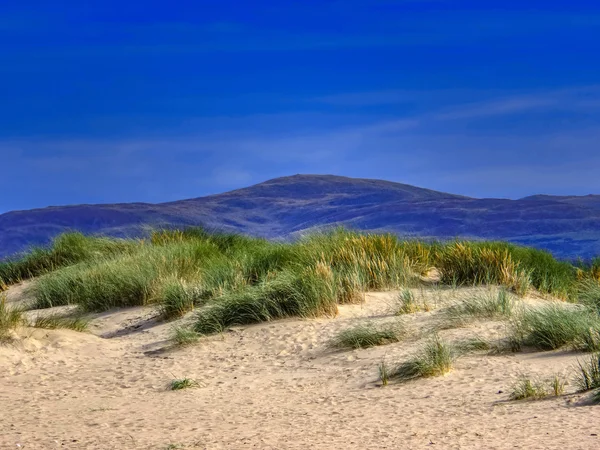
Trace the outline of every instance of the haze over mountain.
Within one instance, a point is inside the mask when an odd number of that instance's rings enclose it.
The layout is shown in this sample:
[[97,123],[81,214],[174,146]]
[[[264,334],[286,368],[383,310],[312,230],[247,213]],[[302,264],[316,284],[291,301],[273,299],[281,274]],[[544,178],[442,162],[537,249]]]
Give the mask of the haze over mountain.
[[550,250],[558,257],[571,258],[580,257],[587,258],[600,254],[600,195],[578,196],[559,196],[537,195],[517,200],[465,197],[382,180],[359,179],[328,175],[297,175],[270,180],[253,186],[216,195],[159,204],[138,203],[120,204],[57,206],[26,211],[14,211],[0,215],[0,258],[25,250],[32,245],[44,245],[60,233],[71,230],[115,236],[141,236],[151,228],[168,226],[183,227],[198,225],[270,238],[290,238],[309,231],[333,225],[340,225],[363,230],[392,232],[404,237],[500,239]]

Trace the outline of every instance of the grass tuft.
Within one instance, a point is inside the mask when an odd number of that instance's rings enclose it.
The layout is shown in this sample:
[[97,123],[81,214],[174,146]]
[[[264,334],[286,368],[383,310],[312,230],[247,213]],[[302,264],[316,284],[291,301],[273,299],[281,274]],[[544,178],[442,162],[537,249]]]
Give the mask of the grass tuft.
[[186,346],[191,345],[196,343],[201,339],[201,335],[194,331],[190,329],[182,327],[174,327],[172,333],[172,338],[176,345],[181,346]]
[[514,342],[515,347],[529,346],[542,350],[554,350],[565,346],[584,351],[600,351],[600,320],[596,314],[583,307],[552,303],[543,306],[524,309],[519,316],[513,320],[511,341]]
[[194,309],[194,299],[189,289],[182,280],[175,280],[165,285],[162,289],[161,300],[159,309],[162,318],[166,320],[183,317],[187,313]]
[[600,314],[600,281],[595,279],[585,279],[579,284],[578,289],[578,301],[583,304],[594,310]]
[[490,293],[486,295],[480,295],[470,298],[465,299],[447,308],[443,314],[447,326],[462,326],[474,320],[481,319],[504,319],[508,318],[512,315],[514,308],[514,301],[510,294],[505,290],[501,288],[496,295]]
[[577,371],[575,375],[575,380],[574,380],[579,392],[583,392],[594,389],[600,388],[600,354],[593,354],[588,357],[588,359],[583,361],[579,360],[577,366]]
[[329,343],[333,348],[346,349],[350,348],[354,349],[365,348],[384,345],[400,341],[404,331],[402,325],[398,323],[392,323],[380,325],[370,324],[360,324],[342,331]]
[[200,384],[196,381],[192,379],[188,378],[185,378],[181,379],[176,379],[172,381],[169,385],[169,389],[173,391],[186,389],[191,388],[195,388],[200,387]]
[[6,286],[69,266],[84,261],[89,261],[101,257],[110,257],[131,251],[140,245],[134,240],[129,241],[118,239],[86,236],[81,233],[67,233],[57,236],[54,240],[51,247],[45,248],[33,248],[27,253],[19,257],[0,262],[0,285]]
[[551,380],[550,379],[550,383],[551,393],[555,396],[560,396],[564,394],[567,381],[563,376],[559,374],[555,374]]
[[514,385],[510,397],[511,400],[540,399],[547,397],[548,393],[545,384],[539,380],[534,380],[522,375]]
[[447,373],[452,369],[455,356],[452,348],[435,334],[425,345],[421,351],[409,360],[399,365],[393,372],[392,377],[400,381],[406,381],[417,378],[438,376]]
[[9,332],[24,323],[23,312],[21,309],[7,306],[6,296],[0,293],[0,342],[9,339]]
[[382,383],[383,386],[387,386],[389,382],[390,376],[390,369],[387,364],[384,358],[382,360],[378,366],[379,378]]
[[211,305],[199,311],[193,330],[202,334],[212,334],[221,332],[231,326],[242,325],[264,322],[291,316],[302,317],[333,316],[337,314],[337,305],[335,299],[335,289],[331,278],[325,273],[310,268],[299,272],[289,271],[281,272],[269,280],[264,281],[260,285],[236,291],[226,293],[220,297]]
[[413,293],[410,289],[403,289],[398,295],[394,313],[396,315],[412,314],[418,312],[426,311],[430,311],[431,309],[430,305],[423,299],[419,301],[415,297]]
[[89,322],[90,321],[82,317],[67,317],[56,315],[50,315],[46,316],[37,316],[33,323],[33,327],[37,328],[52,329],[69,329],[80,332],[85,332],[88,328]]

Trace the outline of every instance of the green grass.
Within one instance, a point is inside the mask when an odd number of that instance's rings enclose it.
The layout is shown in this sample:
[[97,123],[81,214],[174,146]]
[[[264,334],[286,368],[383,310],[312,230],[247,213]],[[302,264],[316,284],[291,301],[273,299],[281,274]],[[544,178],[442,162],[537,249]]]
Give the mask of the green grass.
[[555,374],[550,381],[550,392],[555,396],[559,396],[564,394],[567,381],[563,376],[559,374]]
[[595,310],[600,314],[600,282],[595,279],[585,279],[578,285],[578,299],[580,303],[584,304],[590,308]]
[[335,289],[330,276],[327,272],[323,272],[316,268],[307,268],[301,271],[282,271],[272,278],[264,281],[258,285],[245,289],[229,292],[216,299],[211,305],[199,310],[193,330],[202,334],[212,334],[221,332],[230,326],[251,324],[270,321],[287,317],[303,317],[334,316],[337,312],[337,305],[335,299]]
[[[291,243],[276,243],[234,234],[214,233],[199,229],[157,231],[146,240],[124,240],[83,236],[77,233],[59,236],[48,248],[35,249],[20,258],[0,264],[0,288],[26,278],[37,277],[32,287],[36,309],[69,304],[78,305],[85,311],[102,311],[117,307],[156,305],[165,319],[180,317],[193,310],[197,311],[196,329],[203,333],[217,332],[229,326],[294,316],[309,317],[335,314],[337,304],[362,302],[366,291],[404,289],[417,285],[419,276],[435,266],[440,271],[442,284],[462,285],[499,284],[520,295],[532,289],[574,301],[578,295],[589,304],[594,291],[581,280],[592,280],[594,267],[583,269],[554,260],[549,253],[499,242],[467,242],[427,243],[401,240],[391,234],[366,234],[340,229],[308,236]],[[397,312],[405,313],[430,307],[410,297],[405,290]]]
[[509,293],[506,290],[500,289],[497,294],[487,293],[464,299],[449,307],[443,312],[443,316],[448,325],[457,326],[464,325],[474,320],[483,319],[491,320],[492,319],[507,319],[512,315],[514,308],[515,302]]
[[37,328],[52,329],[70,329],[76,331],[82,332],[87,330],[90,321],[82,317],[67,317],[56,315],[49,315],[47,316],[37,316],[33,323],[33,327]]
[[539,380],[534,380],[522,375],[514,385],[510,397],[511,400],[540,399],[547,397],[548,393],[547,389],[543,382]]
[[190,329],[182,327],[175,327],[172,331],[172,339],[176,345],[181,346],[186,346],[191,345],[196,343],[201,339],[201,335]]
[[435,334],[415,356],[400,365],[391,373],[390,377],[400,381],[406,381],[418,378],[439,376],[448,372],[452,369],[455,356],[453,349]]
[[382,383],[383,386],[387,386],[389,382],[390,376],[390,369],[386,362],[384,357],[378,366],[379,378]]
[[440,245],[436,252],[432,262],[441,272],[443,282],[448,284],[455,283],[462,285],[495,284],[504,286],[519,295],[525,295],[532,287],[543,293],[547,293],[563,298],[571,298],[575,295],[576,268],[569,263],[557,261],[549,252],[515,245],[503,242],[478,242],[458,241],[453,243]]
[[404,289],[398,294],[394,308],[393,314],[397,315],[412,314],[418,312],[426,311],[430,311],[431,309],[430,305],[423,299],[419,300],[416,299],[413,293],[410,289]]
[[169,389],[173,391],[200,387],[200,384],[196,381],[192,379],[188,378],[183,378],[181,379],[176,379],[172,381],[169,385]]
[[399,342],[404,332],[403,324],[397,323],[390,323],[377,325],[372,323],[362,324],[343,330],[336,335],[330,343],[331,347],[342,349],[353,349],[366,348],[384,345],[392,343]]
[[0,294],[0,342],[9,339],[9,332],[24,323],[23,311],[20,309],[8,306],[5,295]]
[[589,356],[586,360],[578,361],[574,382],[577,387],[579,392],[583,392],[595,389],[600,388],[600,354],[596,354],[589,355]]
[[518,346],[527,346],[542,350],[552,350],[564,347],[585,351],[600,351],[600,319],[595,312],[591,312],[587,308],[556,303],[536,307],[525,308],[513,322],[511,339]]
[[162,319],[170,319],[183,317],[187,313],[194,309],[194,296],[192,288],[187,286],[186,283],[180,280],[175,280],[166,283],[162,288],[161,296],[162,300],[159,307]]

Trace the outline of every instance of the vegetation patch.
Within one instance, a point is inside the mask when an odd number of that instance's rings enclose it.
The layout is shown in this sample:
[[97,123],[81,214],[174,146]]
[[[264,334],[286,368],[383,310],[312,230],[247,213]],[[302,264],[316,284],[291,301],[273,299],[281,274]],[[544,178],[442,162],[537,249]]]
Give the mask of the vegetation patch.
[[549,303],[549,304],[537,307],[524,308],[520,315],[513,320],[511,339],[515,347],[528,346],[541,350],[554,350],[565,346],[584,351],[600,351],[600,320],[597,314],[584,307],[576,305],[565,305],[557,303]]
[[46,316],[38,315],[33,322],[33,327],[48,329],[70,329],[76,331],[82,332],[87,330],[90,321],[82,317],[68,317],[56,315],[48,315]]
[[514,385],[510,396],[510,400],[541,399],[548,396],[548,392],[543,382],[536,379],[532,380],[526,376],[522,376]]
[[515,302],[510,294],[505,290],[501,288],[496,295],[489,293],[467,298],[460,301],[446,309],[443,314],[444,319],[448,326],[462,326],[474,320],[481,319],[507,319],[512,315],[514,308]]
[[416,299],[414,293],[409,289],[403,289],[398,295],[395,307],[393,312],[396,315],[412,314],[417,312],[430,311],[432,307],[423,299]]
[[187,286],[185,282],[181,280],[174,280],[165,284],[162,289],[161,296],[162,300],[159,307],[162,318],[166,320],[183,317],[187,313],[194,309],[194,297],[192,288]]
[[445,342],[435,334],[414,357],[405,362],[400,364],[389,376],[400,381],[408,381],[416,378],[440,376],[448,372],[452,369],[455,356],[454,350]]
[[193,388],[197,388],[201,386],[198,382],[192,379],[188,378],[183,378],[181,379],[176,379],[172,381],[169,385],[169,389],[173,391],[186,389]]
[[[22,256],[0,264],[0,286],[5,287],[27,278],[37,277],[32,287],[36,309],[69,304],[79,305],[84,311],[102,311],[116,307],[156,305],[165,319],[180,317],[193,310],[198,310],[196,329],[203,333],[216,332],[228,326],[292,316],[308,317],[335,314],[337,304],[362,302],[366,291],[403,289],[396,313],[402,314],[429,309],[429,304],[414,298],[407,288],[419,285],[419,276],[436,267],[442,284],[465,285],[498,284],[521,296],[531,289],[575,301],[578,296],[588,305],[598,304],[596,266],[580,267],[557,261],[546,252],[499,242],[467,242],[427,243],[414,240],[403,241],[390,234],[364,234],[341,229],[310,235],[290,243],[276,243],[240,235],[209,232],[199,227],[183,230],[164,230],[153,233],[149,239],[131,240],[91,237],[76,233],[59,236],[49,247],[35,249]],[[456,311],[465,315],[483,314],[488,306],[479,305],[479,311]],[[490,314],[505,314],[494,309]]]
[[600,280],[592,278],[582,280],[578,287],[578,298],[579,302],[587,306],[591,309],[595,311],[600,314]]
[[600,354],[596,353],[591,355],[585,360],[578,360],[577,369],[574,380],[579,392],[583,392],[600,388]]
[[203,334],[212,334],[221,332],[230,326],[251,324],[294,316],[301,317],[333,316],[337,314],[337,305],[335,297],[335,290],[330,273],[321,270],[317,267],[304,270],[298,273],[293,271],[284,271],[256,286],[223,294],[210,305],[199,311],[194,326],[194,331]]
[[366,348],[384,345],[400,341],[404,333],[403,325],[399,323],[375,324],[369,323],[367,324],[360,324],[342,331],[331,341],[330,345],[335,348],[346,349],[350,348],[353,349]]
[[201,339],[201,335],[194,331],[190,329],[182,327],[174,327],[172,333],[172,339],[176,345],[181,346],[185,346],[192,345],[196,343]]
[[24,323],[23,312],[21,309],[10,307],[7,303],[5,295],[0,294],[0,342],[9,339],[9,332]]

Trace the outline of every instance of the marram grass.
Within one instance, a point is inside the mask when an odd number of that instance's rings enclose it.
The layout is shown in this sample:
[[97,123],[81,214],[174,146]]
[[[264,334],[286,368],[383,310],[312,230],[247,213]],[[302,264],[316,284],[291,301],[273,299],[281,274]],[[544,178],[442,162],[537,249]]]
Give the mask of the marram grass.
[[[445,243],[429,243],[399,240],[395,235],[361,233],[340,229],[311,235],[290,243],[276,243],[234,234],[214,233],[196,228],[155,232],[148,239],[130,240],[90,237],[76,233],[59,236],[50,247],[33,250],[23,256],[0,264],[0,285],[4,288],[26,278],[37,277],[32,289],[37,309],[74,303],[87,311],[102,311],[117,307],[156,305],[164,319],[178,318],[192,311],[197,314],[196,329],[203,333],[217,332],[231,325],[273,320],[283,317],[309,317],[335,314],[338,304],[362,302],[366,291],[401,289],[417,285],[422,274],[435,267],[441,275],[441,283],[457,285],[497,284],[517,295],[522,295],[533,289],[565,299],[576,300],[579,294],[589,304],[596,302],[596,285],[581,283],[594,279],[593,267],[582,269],[555,260],[549,253],[505,243],[456,241]],[[404,312],[409,312],[420,305],[406,300]]]
[[579,305],[567,305],[559,303],[549,303],[541,306],[524,308],[512,321],[512,331],[511,340],[519,347],[527,346],[542,350],[552,350],[564,347],[585,351],[600,351],[600,319],[595,312]]
[[4,340],[8,339],[10,331],[15,329],[24,323],[23,310],[8,305],[5,294],[0,294],[0,343]]
[[411,358],[397,366],[390,375],[390,377],[399,381],[406,381],[418,378],[423,378],[443,375],[452,370],[454,361],[456,356],[454,349],[437,335],[433,335],[427,342],[420,351]]
[[400,341],[404,333],[404,328],[401,323],[395,322],[390,323],[380,324],[369,323],[361,324],[342,330],[330,342],[330,347],[341,349],[353,349],[366,348],[394,343]]

